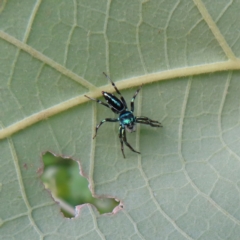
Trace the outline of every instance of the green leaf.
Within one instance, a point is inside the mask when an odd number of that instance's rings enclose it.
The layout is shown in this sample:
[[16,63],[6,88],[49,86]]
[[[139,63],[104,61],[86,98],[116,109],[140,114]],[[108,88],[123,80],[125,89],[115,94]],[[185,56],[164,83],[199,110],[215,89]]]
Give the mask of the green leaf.
[[[134,239],[239,239],[240,227],[240,190],[239,111],[240,107],[239,56],[240,43],[239,38],[240,5],[238,1],[181,0],[121,1],[86,0],[64,1],[36,1],[22,0],[10,1],[2,0],[0,4],[0,170],[0,237],[7,239]],[[77,206],[77,217],[73,220],[66,219],[60,213],[60,208],[44,188],[39,176],[42,170],[41,155],[47,151],[78,160],[81,166],[81,172],[90,180],[90,187],[94,195],[115,197],[120,200],[123,208],[115,209],[114,214],[100,215],[92,205]],[[136,154],[125,147],[126,160],[122,156],[118,134],[118,124],[103,124],[96,139],[92,140],[96,124],[106,117],[115,117],[110,110],[85,98],[84,94],[99,99],[102,90],[115,92],[107,79],[102,75],[103,71],[109,74],[129,103],[138,86],[144,84],[136,100],[135,114],[147,116],[162,123],[164,128],[158,129],[144,125],[138,126],[135,134],[128,134],[128,141],[141,155]]]

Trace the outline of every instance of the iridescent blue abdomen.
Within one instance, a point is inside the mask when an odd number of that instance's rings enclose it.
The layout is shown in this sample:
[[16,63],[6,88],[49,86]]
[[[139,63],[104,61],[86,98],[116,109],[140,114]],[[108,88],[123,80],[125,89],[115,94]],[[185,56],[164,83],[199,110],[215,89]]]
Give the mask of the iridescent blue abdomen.
[[131,132],[135,131],[135,126],[136,120],[132,112],[130,111],[125,111],[121,113],[119,117],[120,124],[124,127],[126,127],[129,132]]

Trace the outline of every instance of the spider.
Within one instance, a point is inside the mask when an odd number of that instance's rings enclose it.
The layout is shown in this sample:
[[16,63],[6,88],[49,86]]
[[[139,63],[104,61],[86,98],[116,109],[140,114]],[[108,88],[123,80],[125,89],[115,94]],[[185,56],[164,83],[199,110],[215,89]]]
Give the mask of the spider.
[[93,140],[96,136],[98,130],[103,123],[108,122],[119,122],[119,137],[121,144],[121,149],[124,159],[125,157],[123,143],[124,143],[134,152],[139,154],[141,153],[137,151],[133,149],[133,148],[127,141],[125,129],[129,132],[131,132],[131,133],[136,131],[136,123],[145,124],[149,125],[152,127],[162,127],[161,123],[157,121],[152,120],[147,117],[142,116],[138,117],[135,117],[133,113],[134,113],[134,101],[140,90],[141,90],[142,86],[140,86],[133,96],[132,100],[131,101],[131,110],[129,111],[125,100],[118,89],[114,83],[107,74],[103,72],[103,73],[110,81],[112,85],[115,89],[118,95],[120,95],[120,99],[118,98],[114,95],[110,93],[103,91],[102,90],[102,94],[105,99],[107,103],[105,103],[97,99],[95,99],[85,95],[84,96],[90,99],[111,109],[114,113],[119,114],[119,118],[107,118],[101,121],[96,127],[96,131]]

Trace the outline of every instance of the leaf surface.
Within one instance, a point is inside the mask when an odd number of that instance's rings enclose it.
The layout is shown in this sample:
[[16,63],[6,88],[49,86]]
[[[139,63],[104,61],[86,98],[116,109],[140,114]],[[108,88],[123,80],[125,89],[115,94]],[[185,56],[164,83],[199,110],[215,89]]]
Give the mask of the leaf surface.
[[[115,239],[239,239],[240,229],[240,183],[239,112],[240,107],[239,56],[240,46],[238,32],[240,17],[240,5],[238,1],[183,0],[156,1],[107,1],[103,0],[45,1],[0,1],[0,140],[0,236],[7,239]],[[41,155],[47,151],[79,161],[82,172],[89,180],[94,195],[115,197],[121,201],[123,208],[115,210],[114,214],[100,215],[92,205],[77,206],[76,210],[78,214],[77,218],[71,220],[63,218],[59,207],[44,188],[39,178],[42,168]],[[84,94],[99,99],[102,90],[114,92],[112,87],[102,74],[103,70],[109,74],[129,103],[138,86],[144,84],[135,102],[135,115],[149,117],[162,123],[164,127],[160,129],[144,125],[138,126],[136,133],[127,135],[129,143],[142,154],[138,155],[125,148],[126,160],[122,156],[118,134],[118,124],[106,123],[100,128],[96,139],[92,140],[96,125],[105,117],[116,117],[110,110],[85,98]]]

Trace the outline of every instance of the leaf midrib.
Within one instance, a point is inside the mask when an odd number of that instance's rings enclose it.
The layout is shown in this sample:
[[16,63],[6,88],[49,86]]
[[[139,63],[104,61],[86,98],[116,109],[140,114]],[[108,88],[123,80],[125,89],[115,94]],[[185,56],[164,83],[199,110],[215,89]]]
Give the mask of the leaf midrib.
[[[181,68],[159,72],[131,78],[124,80],[118,81],[117,85],[120,90],[138,86],[142,84],[147,84],[159,81],[167,80],[177,78],[209,73],[221,71],[238,70],[240,69],[240,60],[236,59],[223,62],[202,65],[184,68]],[[79,96],[60,103],[23,119],[16,122],[11,125],[4,128],[0,131],[0,140],[8,137],[19,131],[24,129],[38,122],[60,113],[78,105],[82,104],[90,100],[83,96],[86,95],[85,94]],[[86,94],[91,97],[96,98],[100,97],[102,91],[115,92],[111,84],[108,84],[88,92]]]
[[[229,46],[201,0],[193,0],[200,13],[229,60],[224,62],[214,63],[197,66],[182,68],[138,76],[118,82],[118,87],[120,90],[158,81],[171,79],[179,77],[193,76],[196,75],[220,71],[236,70],[240,70],[240,60],[236,58],[236,57]],[[79,83],[83,86],[90,90],[87,94],[88,95],[96,98],[101,96],[101,91],[104,90],[110,92],[114,92],[110,84],[98,88],[83,78],[33,48],[4,32],[0,30],[0,37],[18,48],[28,53],[35,58],[50,66],[62,74]],[[53,116],[77,105],[82,104],[89,100],[82,95],[71,99],[70,99],[18,121],[4,128],[0,132],[0,139],[3,139],[42,120]],[[35,7],[36,12],[40,5],[40,1]],[[25,39],[27,39],[29,34],[28,33]],[[34,18],[32,17],[32,23]]]

